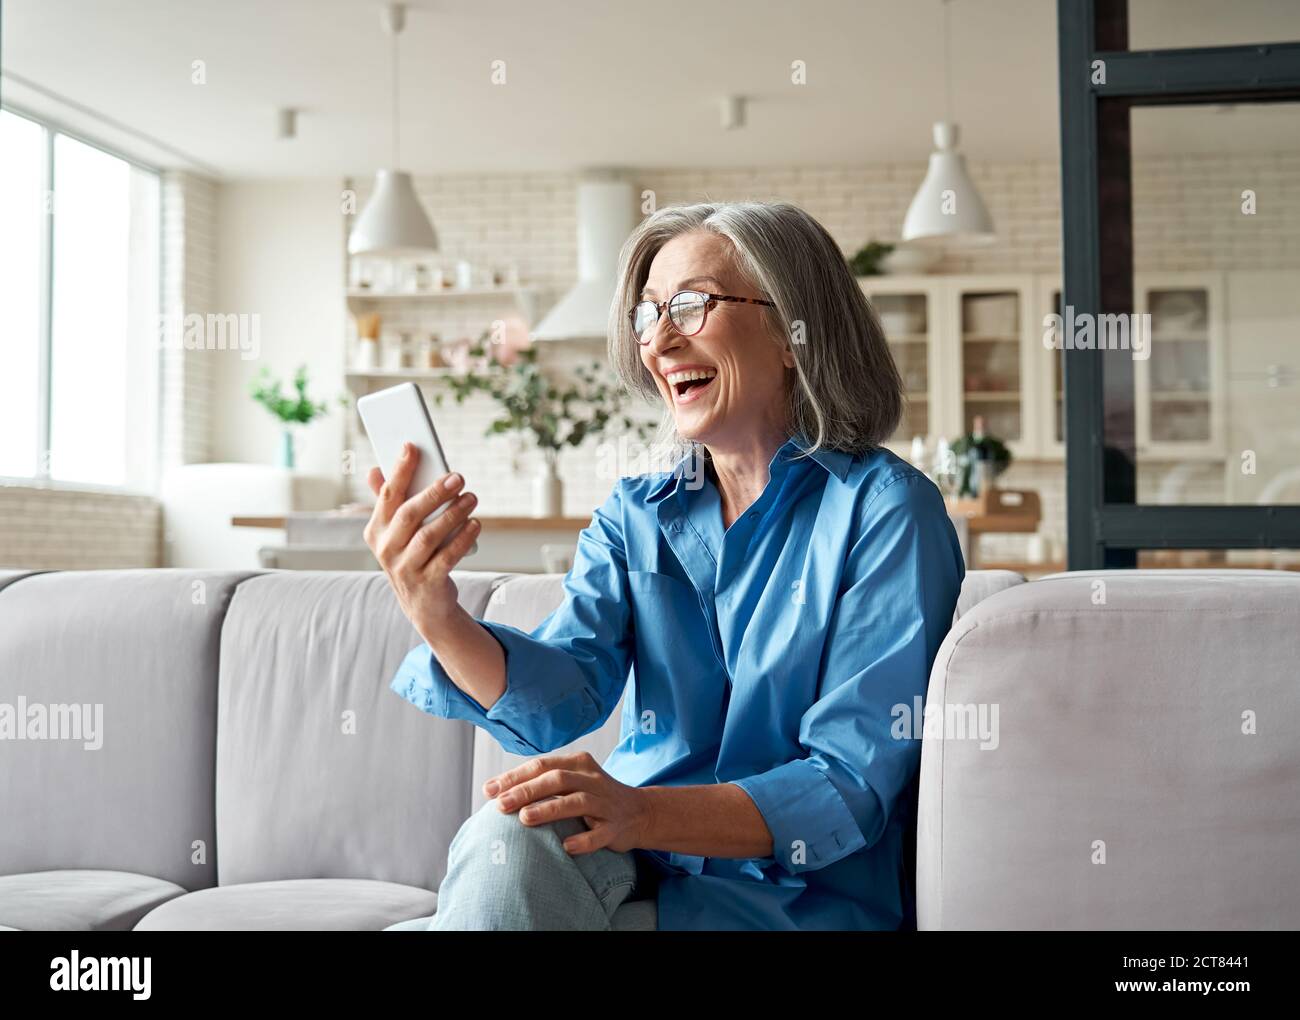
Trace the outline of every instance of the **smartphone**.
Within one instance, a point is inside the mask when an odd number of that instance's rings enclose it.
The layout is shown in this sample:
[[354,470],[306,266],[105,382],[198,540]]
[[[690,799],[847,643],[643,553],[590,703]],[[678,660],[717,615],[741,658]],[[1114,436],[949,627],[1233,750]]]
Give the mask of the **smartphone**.
[[[450,471],[425,401],[419,387],[413,383],[407,382],[358,398],[356,406],[381,470],[387,478],[397,464],[406,442],[412,443],[419,451],[419,459],[407,491],[408,498],[432,485],[440,477]],[[424,523],[434,520],[450,505],[450,499],[428,516]],[[478,545],[476,540],[467,555],[477,553]]]

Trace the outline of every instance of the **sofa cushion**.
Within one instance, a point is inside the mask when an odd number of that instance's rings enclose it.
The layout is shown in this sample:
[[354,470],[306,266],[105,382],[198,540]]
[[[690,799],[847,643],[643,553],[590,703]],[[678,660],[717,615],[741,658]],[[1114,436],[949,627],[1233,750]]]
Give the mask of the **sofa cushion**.
[[309,879],[238,884],[202,890],[171,900],[150,912],[134,927],[138,931],[186,930],[219,931],[378,931],[397,921],[431,915],[436,907],[436,894],[428,890],[386,882],[355,879]]
[[[554,573],[535,575],[514,575],[495,589],[482,617],[486,620],[511,624],[529,632],[538,626],[564,600],[563,574]],[[481,789],[487,779],[527,760],[527,757],[508,752],[488,733],[475,726],[471,797],[471,811],[477,811],[488,800]],[[618,742],[623,701],[621,697],[603,726],[553,753],[574,753],[586,751],[602,763]]]
[[0,571],[0,590],[26,577],[34,576],[41,573],[47,573],[50,571],[39,571],[16,569],[4,569]]
[[965,573],[953,619],[954,624],[964,615],[985,599],[1001,591],[1025,583],[1024,577],[1018,573],[1005,570],[972,570]]
[[44,573],[25,577],[0,590],[0,706],[40,708],[70,725],[75,715],[99,732],[92,740],[80,739],[0,739],[0,820],[0,875],[88,868],[148,875],[194,890],[215,883],[215,824],[213,804],[218,649],[223,616],[232,593],[248,573],[144,569]]
[[956,719],[970,709],[986,711],[983,734],[924,734],[918,836],[918,924],[928,929],[1198,929],[1295,928],[1300,926],[1300,696],[1295,674],[1300,648],[1300,577],[1284,573],[1103,571],[1040,580],[993,595],[964,616],[942,645],[930,680],[927,707]]
[[[514,575],[494,590],[483,619],[515,625],[528,633],[535,628],[563,602],[563,574]],[[476,728],[474,740],[474,759],[470,810],[477,811],[487,800],[481,789],[486,780],[527,760],[528,758],[505,751],[490,734]],[[982,600],[999,591],[1024,583],[1022,575],[1006,570],[967,571],[960,592],[954,621]],[[555,753],[589,752],[599,761],[604,761],[619,741],[623,700],[621,696],[610,716],[599,729],[573,742]]]
[[185,894],[186,890],[173,883],[143,875],[113,871],[71,869],[0,876],[0,925],[17,930],[42,931],[119,931],[132,929],[142,917],[161,904]]
[[[216,801],[219,879],[222,886],[288,879],[370,879],[435,890],[445,874],[449,843],[468,813],[472,732],[462,724],[411,711],[388,687],[404,655],[421,642],[381,572],[282,572],[262,575],[243,584],[232,601],[222,634],[218,715]],[[470,613],[481,613],[500,574],[456,572],[461,602]]]

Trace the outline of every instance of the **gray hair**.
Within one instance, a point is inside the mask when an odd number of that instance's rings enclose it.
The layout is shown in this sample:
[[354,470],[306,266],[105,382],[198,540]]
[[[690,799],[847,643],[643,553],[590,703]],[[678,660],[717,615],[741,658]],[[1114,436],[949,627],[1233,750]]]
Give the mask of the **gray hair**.
[[[711,231],[729,241],[736,269],[745,282],[776,304],[763,309],[768,338],[793,350],[796,380],[789,390],[786,421],[790,434],[802,434],[811,441],[807,455],[821,448],[861,454],[878,446],[895,431],[903,410],[903,384],[877,317],[852,274],[841,250],[827,231],[805,211],[790,203],[735,202],[666,207],[645,218],[624,244],[619,260],[618,289],[611,307],[608,344],[609,358],[624,386],[655,404],[663,400],[642,360],[626,313],[639,299],[655,255],[670,239],[697,230]],[[655,444],[669,448],[675,459],[701,445],[684,439],[676,432],[671,411],[666,408]]]

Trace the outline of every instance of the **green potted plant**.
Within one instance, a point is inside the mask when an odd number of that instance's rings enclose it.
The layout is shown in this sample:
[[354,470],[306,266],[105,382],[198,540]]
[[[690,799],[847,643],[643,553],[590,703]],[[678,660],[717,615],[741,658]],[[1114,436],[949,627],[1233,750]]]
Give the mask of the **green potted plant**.
[[[488,425],[485,436],[504,435],[531,442],[543,455],[542,467],[534,482],[534,516],[542,517],[558,516],[562,508],[562,485],[557,471],[559,454],[564,447],[578,447],[590,438],[600,439],[618,425],[645,440],[652,430],[648,424],[634,421],[626,412],[627,395],[597,361],[575,367],[576,382],[561,386],[548,378],[539,366],[537,349],[530,347],[510,351],[508,363],[497,359],[496,345],[489,343],[487,331],[469,346],[466,370],[441,377],[459,405],[474,393],[484,393],[497,402],[501,413]],[[433,399],[441,407],[445,393],[436,392]]]
[[853,274],[857,277],[883,275],[882,260],[894,250],[895,245],[872,240],[859,249],[848,261]]
[[[328,403],[312,401],[305,392],[308,382],[306,365],[298,367],[292,380],[293,394],[286,395],[282,390],[281,382],[271,377],[269,368],[264,366],[250,384],[249,392],[255,402],[263,406],[282,423],[282,438],[280,458],[281,466],[291,469],[295,467],[295,427],[306,425],[328,413]],[[339,403],[347,405],[347,397],[339,396]]]
[[957,498],[976,498],[985,488],[991,488],[993,482],[1012,462],[1012,453],[1003,441],[984,432],[984,416],[977,415],[973,418],[971,431],[951,443],[951,451],[955,458],[959,477]]

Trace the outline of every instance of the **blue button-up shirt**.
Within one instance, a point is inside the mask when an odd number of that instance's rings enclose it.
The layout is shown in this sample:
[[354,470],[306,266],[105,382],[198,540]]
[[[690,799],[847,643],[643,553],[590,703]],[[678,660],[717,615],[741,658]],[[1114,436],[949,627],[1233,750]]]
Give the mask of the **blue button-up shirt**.
[[771,856],[746,859],[695,856],[649,849],[635,851],[658,872],[659,929],[893,929],[912,917],[903,859],[920,754],[919,728],[910,723],[940,644],[951,624],[964,572],[959,544],[939,491],[921,473],[883,448],[862,456],[823,450],[808,459],[792,438],[774,454],[763,494],[724,531],[720,498],[699,452],[684,457],[672,471],[620,479],[579,539],[574,565],[564,580],[565,601],[530,633],[503,623],[480,621],[505,648],[506,692],[487,710],[456,686],[425,644],[411,651],[390,687],[432,715],[467,720],[488,731],[509,751],[530,755],[557,749],[603,725],[626,690],[618,744],[602,765],[613,778],[635,787],[735,783],[751,797],[774,838]]

